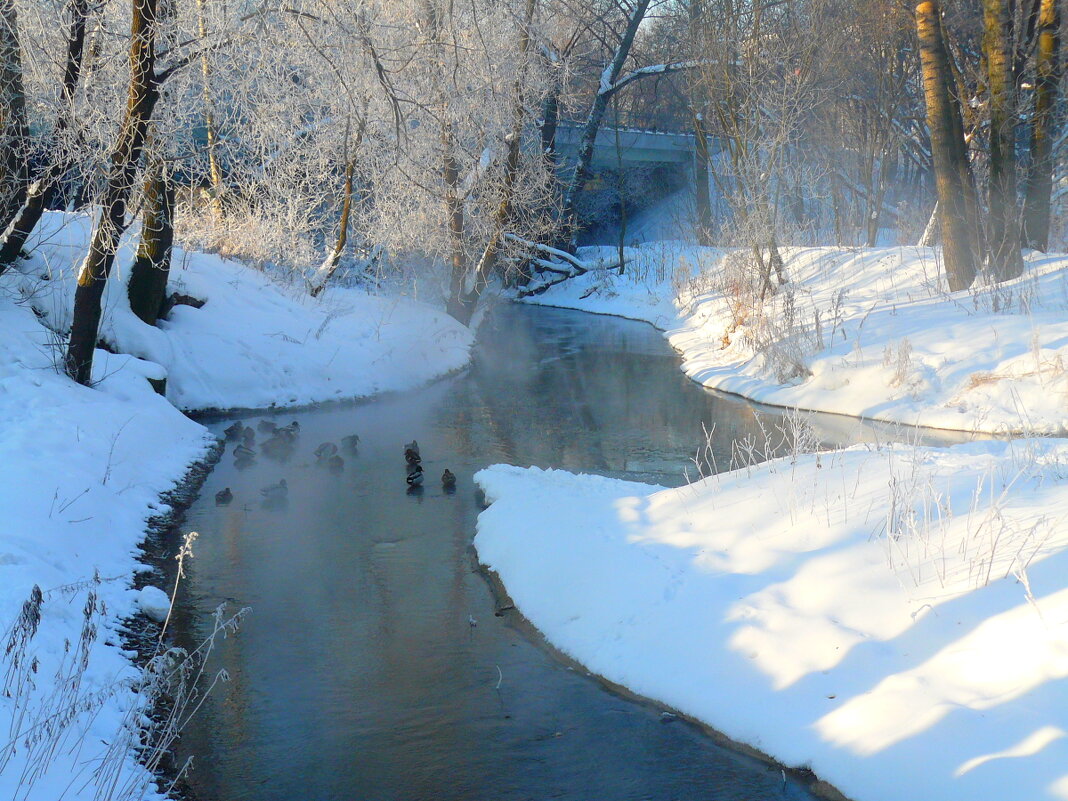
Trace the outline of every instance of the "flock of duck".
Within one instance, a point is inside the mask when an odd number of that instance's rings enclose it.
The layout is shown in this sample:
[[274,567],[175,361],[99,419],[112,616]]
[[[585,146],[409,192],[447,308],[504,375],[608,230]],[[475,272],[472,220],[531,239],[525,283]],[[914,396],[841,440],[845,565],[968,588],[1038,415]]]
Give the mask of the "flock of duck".
[[[407,475],[406,480],[409,487],[414,488],[422,485],[424,476],[420,451],[418,442],[414,440],[404,446],[404,456],[407,467]],[[456,483],[456,477],[447,467],[440,478],[444,490],[454,490]]]
[[[280,460],[287,460],[295,451],[300,430],[300,424],[295,420],[283,427],[267,419],[259,421],[257,428],[260,433],[268,437],[259,444],[260,450],[269,457]],[[232,452],[236,469],[244,469],[252,465],[256,457],[256,430],[238,421],[225,429],[226,442],[236,443]],[[410,492],[422,487],[424,476],[418,441],[414,440],[404,446],[404,456],[407,469],[406,480]],[[338,445],[332,442],[323,442],[313,451],[318,464],[327,467],[333,472],[342,472],[345,464]],[[288,485],[283,477],[279,482],[262,488],[260,492],[264,502],[276,502],[288,497]],[[353,457],[358,452],[360,437],[353,433],[341,439],[341,444]],[[441,477],[442,488],[447,492],[454,492],[457,477],[446,467]],[[216,505],[228,505],[235,499],[232,490],[228,486],[215,494]]]

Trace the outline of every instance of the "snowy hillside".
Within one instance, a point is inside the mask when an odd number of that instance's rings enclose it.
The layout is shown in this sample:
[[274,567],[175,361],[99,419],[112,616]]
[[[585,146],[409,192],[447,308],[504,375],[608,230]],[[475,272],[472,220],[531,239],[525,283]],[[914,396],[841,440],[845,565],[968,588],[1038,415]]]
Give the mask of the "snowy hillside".
[[[174,250],[170,288],[205,302],[202,308],[179,304],[157,327],[144,324],[129,309],[125,287],[137,238],[126,237],[107,290],[101,336],[111,349],[154,362],[166,370],[168,399],[185,410],[298,405],[407,389],[466,364],[473,335],[439,310],[407,299],[371,296],[358,290],[332,288],[319,300],[310,298],[303,287],[285,290],[245,265],[213,255]],[[85,215],[48,214],[31,239],[33,258],[19,264],[21,276],[4,276],[4,287],[15,290],[56,331],[69,327],[74,286],[72,266],[79,263],[86,250],[91,222]]]

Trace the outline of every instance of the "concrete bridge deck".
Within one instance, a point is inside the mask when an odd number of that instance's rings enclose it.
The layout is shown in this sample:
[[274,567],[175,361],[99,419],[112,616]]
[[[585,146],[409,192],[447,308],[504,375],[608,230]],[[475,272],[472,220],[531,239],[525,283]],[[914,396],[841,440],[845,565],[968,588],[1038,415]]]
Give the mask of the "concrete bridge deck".
[[[595,141],[592,167],[615,167],[621,161],[625,163],[651,163],[692,165],[695,153],[695,136],[691,133],[660,131],[654,129],[620,128],[601,126]],[[577,158],[583,125],[579,123],[561,122],[558,126],[556,134],[557,151],[567,160]]]

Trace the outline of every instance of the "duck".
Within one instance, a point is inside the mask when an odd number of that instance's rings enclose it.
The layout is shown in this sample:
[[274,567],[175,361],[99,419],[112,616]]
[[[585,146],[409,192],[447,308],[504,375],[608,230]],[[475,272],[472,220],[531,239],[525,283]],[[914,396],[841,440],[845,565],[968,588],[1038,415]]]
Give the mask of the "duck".
[[256,456],[256,451],[244,444],[238,444],[233,451],[233,455],[238,458],[246,458],[251,459]]
[[276,484],[270,485],[261,489],[260,492],[267,500],[278,499],[286,497],[288,493],[288,486],[285,478],[283,478]]
[[223,431],[227,440],[236,440],[242,436],[244,429],[242,422],[235,422]]
[[456,477],[447,467],[440,478],[444,489],[451,489],[455,488],[456,482]]
[[234,467],[239,470],[244,470],[255,464],[255,462],[252,458],[244,457],[238,457],[234,463]]
[[293,447],[293,440],[288,436],[282,434],[282,430],[280,428],[271,438],[262,443],[261,448],[269,457],[282,459],[286,458],[292,453]]
[[338,452],[338,446],[331,442],[324,442],[317,447],[314,452],[316,459],[325,460],[335,456]]
[[413,440],[412,442],[405,445],[404,450],[404,456],[406,461],[409,466],[420,464],[421,460],[419,447],[417,441]]
[[279,428],[280,431],[285,431],[294,436],[300,433],[300,426],[298,421],[294,420],[289,424],[285,426]]
[[255,431],[250,427],[245,427],[242,434],[242,441],[246,446],[250,447],[255,444]]
[[417,462],[410,467],[406,478],[407,484],[411,487],[416,487],[421,485],[424,477],[422,467]]
[[216,505],[228,505],[233,499],[233,494],[230,488],[227,487],[215,494],[215,499]]
[[342,438],[341,442],[348,450],[354,452],[358,449],[360,438],[358,434],[351,434]]
[[259,431],[263,433],[274,434],[278,427],[272,420],[264,419],[259,421],[257,427]]
[[335,454],[326,460],[327,465],[330,470],[334,472],[341,472],[344,468],[344,459],[339,455]]

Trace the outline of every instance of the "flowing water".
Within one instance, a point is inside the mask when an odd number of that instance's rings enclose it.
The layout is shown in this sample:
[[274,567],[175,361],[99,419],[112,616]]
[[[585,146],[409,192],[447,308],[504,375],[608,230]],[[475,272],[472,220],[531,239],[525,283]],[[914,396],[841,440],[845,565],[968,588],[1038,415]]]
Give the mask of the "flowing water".
[[[252,608],[238,635],[220,642],[215,664],[228,670],[231,681],[211,696],[183,739],[182,752],[197,755],[187,781],[198,801],[541,800],[705,799],[758,801],[810,798],[803,784],[756,760],[720,747],[695,727],[613,693],[551,652],[510,610],[495,616],[496,601],[470,547],[480,506],[472,474],[494,462],[559,467],[678,486],[697,472],[692,458],[710,430],[715,464],[728,466],[734,442],[778,441],[779,413],[704,391],[685,378],[660,334],[644,324],[553,309],[503,306],[483,325],[471,369],[423,389],[364,403],[278,414],[277,424],[299,421],[301,433],[289,459],[259,458],[241,470],[228,452],[213,472],[185,525],[200,533],[173,623],[180,638],[193,643],[210,631],[211,611],[223,603]],[[887,435],[847,418],[820,417],[812,424],[825,442],[848,442]],[[359,452],[340,451],[346,463],[339,473],[319,465],[313,454],[317,444],[359,434]],[[402,445],[417,438],[428,478],[420,491],[408,492]],[[259,489],[285,477],[290,490],[284,502],[262,502]],[[447,467],[459,478],[454,492],[444,491],[437,476]],[[236,497],[229,506],[214,506],[214,493],[228,485]],[[232,420],[214,420],[208,426],[220,433]]]

